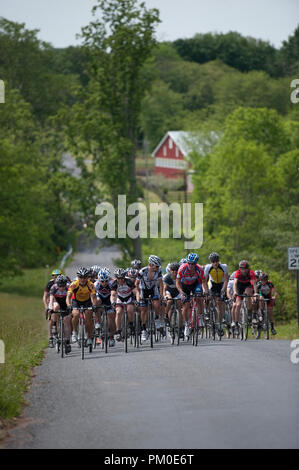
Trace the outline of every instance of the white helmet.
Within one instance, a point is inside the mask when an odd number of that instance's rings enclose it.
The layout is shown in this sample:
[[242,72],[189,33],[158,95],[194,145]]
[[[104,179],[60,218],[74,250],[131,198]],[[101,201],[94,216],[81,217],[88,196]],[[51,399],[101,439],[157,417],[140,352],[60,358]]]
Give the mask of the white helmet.
[[162,263],[161,264],[161,260],[158,256],[154,255],[150,255],[148,260],[149,264],[154,264],[156,266],[160,267]]

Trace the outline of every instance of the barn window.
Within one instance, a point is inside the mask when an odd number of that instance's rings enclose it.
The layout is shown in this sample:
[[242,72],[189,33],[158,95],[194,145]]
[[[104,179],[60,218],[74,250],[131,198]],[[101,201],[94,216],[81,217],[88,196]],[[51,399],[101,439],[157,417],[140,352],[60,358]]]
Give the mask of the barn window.
[[171,138],[169,138],[169,149],[172,149],[173,147],[173,142]]
[[167,149],[165,144],[163,147],[163,156],[166,156],[167,154]]
[[176,157],[179,157],[179,150],[177,146],[176,147],[175,153]]

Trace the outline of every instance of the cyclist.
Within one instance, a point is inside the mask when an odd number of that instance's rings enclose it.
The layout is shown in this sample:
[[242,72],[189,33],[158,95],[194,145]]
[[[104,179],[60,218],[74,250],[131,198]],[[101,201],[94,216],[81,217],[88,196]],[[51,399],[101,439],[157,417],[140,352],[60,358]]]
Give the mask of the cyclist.
[[[53,324],[53,320],[56,324],[58,334],[60,329],[59,314],[58,312],[61,310],[66,312],[68,309],[66,302],[66,299],[69,285],[68,278],[63,275],[58,275],[56,281],[50,291],[50,296],[49,309],[53,312],[51,316],[50,324]],[[71,351],[70,340],[72,328],[72,316],[70,311],[63,318],[66,343],[66,351],[67,353]],[[50,347],[54,347],[53,338],[51,334],[52,329],[50,325],[50,335],[49,343]]]
[[[220,257],[218,253],[212,252],[209,256],[210,264],[205,265],[204,273],[205,279],[209,282],[210,286],[210,293],[217,296],[216,298],[216,302],[218,306],[220,315],[221,323],[225,313],[225,304],[222,298],[225,296],[229,279],[228,274],[228,268],[226,264],[220,263]],[[223,335],[223,331],[221,328],[220,334]]]
[[277,333],[274,327],[274,321],[273,308],[277,295],[276,289],[271,281],[270,283],[268,274],[264,273],[260,276],[260,280],[257,284],[258,290],[260,297],[260,305],[263,310],[265,301],[263,299],[268,299],[267,305],[267,309],[269,316],[271,327],[271,331],[272,335],[276,335]]
[[[111,297],[111,290],[112,286],[115,281],[111,277],[110,271],[106,268],[102,268],[98,273],[98,278],[94,285],[96,291],[97,301],[98,306],[107,306],[107,316],[108,322],[109,336],[108,341],[109,347],[114,347],[115,343],[114,337],[116,328],[115,321],[115,312],[111,304],[110,295]],[[101,316],[101,309],[97,309],[95,316],[95,328],[98,329],[100,328]]]
[[[88,268],[80,267],[77,272],[77,279],[69,285],[66,302],[69,307],[72,307],[72,325],[73,329],[72,342],[78,342],[78,328],[80,311],[77,309],[80,307],[87,307],[96,306],[97,302],[95,289],[93,283],[88,278],[90,273]],[[93,324],[93,316],[91,310],[84,310],[85,320],[85,327],[88,338],[87,341],[87,345],[92,344]],[[82,342],[83,344],[83,337]]]
[[115,318],[116,326],[116,341],[121,341],[122,319],[125,304],[127,306],[127,310],[129,327],[132,334],[134,329],[133,323],[134,319],[134,305],[135,301],[134,296],[135,282],[131,279],[127,277],[124,269],[118,267],[114,272],[116,279],[111,287],[111,304],[115,306],[116,312],[116,320]]
[[[232,318],[232,327],[237,326],[238,328],[238,324],[240,316],[240,312],[242,301],[242,297],[241,297],[244,293],[248,295],[253,295],[253,289],[254,291],[254,295],[258,297],[256,278],[254,271],[250,270],[248,261],[242,260],[239,264],[239,269],[235,272],[234,283],[234,297],[236,300],[236,305]],[[252,303],[251,299],[246,299],[249,321],[252,316],[252,311],[256,312],[257,308],[257,303]]]
[[131,264],[131,268],[136,269],[137,271],[141,271],[140,270],[142,266],[142,264],[141,260],[136,259],[132,261]]
[[[235,271],[230,275],[226,293],[227,297],[230,301],[230,305],[231,319],[235,318],[235,313],[234,313],[236,305],[234,295],[234,280],[235,272],[237,271]],[[231,326],[235,327],[235,322],[232,321]]]
[[95,266],[91,266],[90,271],[91,275],[90,278],[91,282],[95,283],[97,279],[99,271],[101,270],[101,267],[97,265],[93,265]]
[[57,276],[62,274],[62,271],[58,269],[54,269],[51,274],[52,278],[47,283],[45,287],[43,297],[43,301],[45,309],[45,313],[47,316],[49,309],[50,291],[55,282],[56,282]]
[[[188,339],[190,335],[189,325],[190,311],[190,293],[196,293],[203,294],[203,286],[206,293],[208,290],[206,280],[204,276],[204,269],[201,265],[197,264],[198,259],[198,255],[195,253],[189,253],[186,258],[187,262],[181,265],[178,271],[177,276],[176,285],[181,295],[183,305],[182,310],[183,318],[185,322],[185,327],[184,334],[186,339]],[[202,301],[198,302],[199,312],[201,311],[202,307]]]
[[139,271],[136,283],[137,291],[137,300],[140,306],[140,312],[142,333],[141,340],[144,341],[148,340],[149,335],[146,329],[147,318],[148,314],[148,297],[151,296],[152,300],[153,309],[156,317],[155,324],[156,329],[163,329],[165,325],[164,318],[159,317],[164,314],[161,308],[161,303],[163,296],[163,286],[161,264],[161,259],[155,255],[150,255],[148,259],[148,265]]
[[[180,311],[182,307],[181,297],[179,292],[176,286],[176,282],[177,274],[180,264],[176,262],[172,262],[167,265],[166,270],[167,274],[163,276],[163,283],[164,287],[163,291],[163,295],[167,302],[165,310],[165,314],[166,322],[168,319],[168,324],[170,319],[169,312],[171,308],[172,304],[171,298],[177,300],[176,306]],[[182,325],[180,325],[180,337],[184,337],[184,333],[182,330]]]

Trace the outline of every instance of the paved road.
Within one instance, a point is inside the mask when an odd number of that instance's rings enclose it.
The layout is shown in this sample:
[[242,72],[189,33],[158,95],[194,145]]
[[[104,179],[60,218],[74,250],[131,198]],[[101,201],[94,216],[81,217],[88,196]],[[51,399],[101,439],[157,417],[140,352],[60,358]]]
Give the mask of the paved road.
[[132,348],[126,356],[120,344],[106,355],[101,350],[95,351],[82,362],[79,351],[74,345],[71,355],[64,359],[57,358],[54,350],[49,350],[42,365],[37,368],[37,375],[27,398],[31,405],[26,410],[21,428],[13,430],[7,448],[90,448],[115,449],[164,448],[299,448],[299,419],[298,400],[299,366],[290,362],[290,347],[287,341],[250,341],[226,340],[214,343],[204,339],[196,349],[187,343],[177,347],[165,342],[151,350],[148,345],[137,351]]
[[[275,340],[246,341],[228,340],[217,342],[202,340],[196,349],[190,343],[172,347],[169,340],[154,346],[153,351],[148,344],[137,350],[130,346],[128,355],[123,352],[122,343],[110,349],[108,355],[97,349],[82,362],[77,346],[73,345],[72,353],[64,359],[59,358],[54,350],[47,350],[43,364],[36,368],[36,376],[26,398],[29,403],[17,428],[11,430],[9,439],[5,441],[5,448],[46,448],[149,449],[234,448],[299,448],[299,409],[298,404],[299,366],[290,362],[290,342]],[[105,249],[106,262],[111,260],[111,251]]]

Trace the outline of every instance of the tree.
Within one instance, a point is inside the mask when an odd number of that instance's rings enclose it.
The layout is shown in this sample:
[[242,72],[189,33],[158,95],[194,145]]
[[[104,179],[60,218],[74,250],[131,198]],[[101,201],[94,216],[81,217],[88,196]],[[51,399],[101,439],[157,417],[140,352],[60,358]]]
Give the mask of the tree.
[[[135,175],[135,160],[141,103],[145,90],[145,84],[142,78],[142,69],[156,43],[154,36],[155,27],[159,20],[158,9],[148,10],[142,2],[139,6],[136,0],[99,0],[92,10],[95,17],[90,24],[82,29],[83,45],[89,59],[89,83],[82,95],[82,101],[74,106],[69,131],[70,141],[73,149],[78,153],[89,151],[92,156],[95,173],[110,200],[115,204],[119,194],[127,193],[129,202],[136,201],[140,194]],[[140,239],[134,239],[132,250],[131,243],[125,240],[126,249],[136,256],[141,256]]]
[[279,51],[279,60],[281,64],[283,73],[286,77],[294,74],[298,74],[299,70],[299,24],[293,34],[294,35],[289,36],[288,40],[283,42],[282,46]]
[[277,74],[276,60],[277,54],[277,50],[267,42],[249,37],[244,37],[240,34],[236,32],[229,32],[225,34],[214,34],[210,33],[204,34],[197,34],[192,38],[175,40],[173,44],[176,49],[183,59],[197,62],[201,64],[218,59],[230,66],[242,72],[247,72],[253,70],[263,70],[267,72],[271,75]]
[[37,39],[38,29],[30,30],[25,28],[25,23],[18,23],[10,21],[4,18],[0,18],[0,76],[10,88],[19,90],[24,100],[32,105],[32,109],[35,115],[40,122],[45,122],[48,117],[56,114],[61,105],[72,101],[71,87],[77,81],[73,74],[64,75],[59,71],[55,71],[55,65],[54,50],[49,43]]

